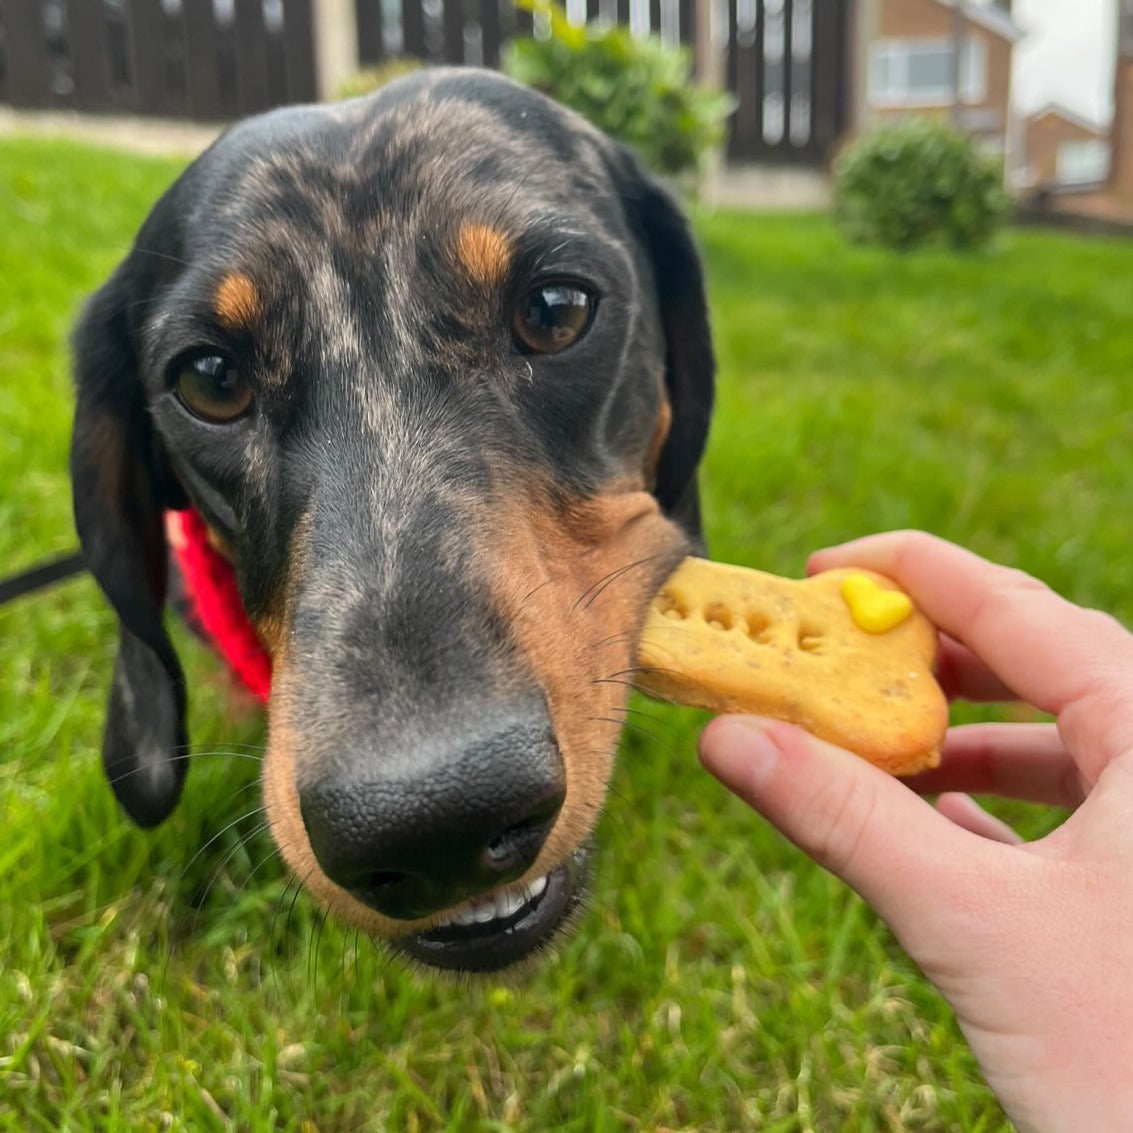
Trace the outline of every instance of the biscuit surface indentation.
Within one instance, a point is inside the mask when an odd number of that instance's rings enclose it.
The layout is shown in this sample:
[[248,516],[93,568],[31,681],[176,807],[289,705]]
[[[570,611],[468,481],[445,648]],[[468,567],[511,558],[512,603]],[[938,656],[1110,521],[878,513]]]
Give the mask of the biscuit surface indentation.
[[[936,764],[948,719],[947,703],[933,675],[937,644],[937,631],[887,579],[863,572],[832,571],[804,580],[783,579],[761,572],[688,558],[666,582],[651,605],[638,646],[639,688],[664,699],[719,712],[748,712],[785,719],[896,774],[909,774]],[[860,627],[841,589],[850,575],[867,582],[876,606],[894,599],[884,631]]]

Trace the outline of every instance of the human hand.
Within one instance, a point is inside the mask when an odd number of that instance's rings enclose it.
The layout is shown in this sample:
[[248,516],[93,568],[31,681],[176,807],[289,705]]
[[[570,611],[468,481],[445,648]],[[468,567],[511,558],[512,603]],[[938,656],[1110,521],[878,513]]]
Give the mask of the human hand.
[[[699,746],[703,765],[814,859],[856,889],[890,926],[903,947],[948,1000],[991,1088],[1022,1131],[1133,1129],[1133,636],[1108,616],[1074,606],[1023,573],[1001,567],[926,534],[907,532],[876,536],[818,553],[810,561],[811,572],[842,566],[869,567],[895,580],[943,632],[938,677],[949,696],[977,700],[1021,699],[1056,717],[1057,724],[984,724],[950,729],[939,768],[903,782],[788,724],[739,716],[719,717],[706,727]],[[963,793],[970,791],[1075,808],[1068,820],[1046,838],[1027,844]],[[941,793],[935,809],[914,792]]]

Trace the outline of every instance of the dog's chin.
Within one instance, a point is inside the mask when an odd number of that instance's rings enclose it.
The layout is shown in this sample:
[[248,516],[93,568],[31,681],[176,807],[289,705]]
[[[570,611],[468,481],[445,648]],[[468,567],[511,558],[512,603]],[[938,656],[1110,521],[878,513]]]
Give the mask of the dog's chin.
[[492,973],[517,964],[544,949],[558,932],[566,926],[580,905],[584,893],[588,851],[582,847],[543,878],[521,885],[509,886],[453,909],[451,917],[422,931],[398,938],[394,946],[404,955],[421,964],[435,969],[468,974]]

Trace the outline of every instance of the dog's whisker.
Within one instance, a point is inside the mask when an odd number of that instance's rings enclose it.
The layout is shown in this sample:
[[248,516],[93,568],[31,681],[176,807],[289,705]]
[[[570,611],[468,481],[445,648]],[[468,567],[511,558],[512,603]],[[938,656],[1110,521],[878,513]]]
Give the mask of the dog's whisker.
[[[275,930],[279,915],[294,885],[298,890],[299,879],[292,873],[287,879],[283,888],[274,905],[269,922],[267,938],[269,945],[269,949],[274,957],[277,946]],[[277,995],[279,992],[278,964],[272,963],[273,979]],[[283,952],[284,944],[282,939],[279,943],[279,950]]]
[[291,891],[292,887],[299,884],[297,877],[291,875],[287,879],[281,892],[275,901],[269,922],[267,938],[270,953],[273,958],[272,969],[272,982],[276,994],[280,996],[281,990],[279,976],[280,960],[284,951],[284,944],[282,940],[277,943],[275,929],[279,914]]
[[523,610],[534,595],[547,586],[552,584],[557,580],[553,575],[540,583],[525,595],[520,604],[520,610]]
[[292,886],[298,884],[298,878],[292,873],[287,879],[281,894],[277,897],[271,918],[269,919],[268,934],[269,942],[274,943],[274,931],[275,923],[284,901],[286,901]]
[[587,601],[584,608],[589,608],[613,583],[624,580],[629,573],[658,559],[660,555],[654,554],[642,558],[628,565],[616,572],[609,578],[595,591]]
[[339,976],[344,979],[347,971],[346,964],[346,959],[347,951],[350,941],[349,935],[344,933],[342,939],[342,943],[338,973]]
[[[260,785],[260,779],[256,778],[233,790],[226,801],[230,802],[234,802],[247,792],[259,789]],[[261,804],[261,810],[263,809]]]
[[580,595],[572,608],[572,612],[578,611],[580,605],[584,609],[589,608],[597,598],[613,583],[631,571],[659,557],[655,554],[647,556],[624,565],[610,572],[589,587]]
[[627,631],[623,631],[608,636],[590,643],[590,648],[594,650],[613,644],[636,644],[637,639],[637,635]]
[[269,829],[270,823],[266,820],[257,825],[251,830],[241,835],[234,846],[229,849],[209,879],[197,905],[197,909],[194,919],[194,925],[199,918],[200,914],[206,903],[210,892],[226,866],[242,848],[246,848],[249,842],[260,834]]
[[[239,889],[248,890],[252,882],[261,869],[271,861],[278,860],[280,856],[273,840],[268,838],[268,851],[252,869],[240,884]],[[267,822],[250,836],[256,836],[265,830],[270,830],[270,822]]]
[[234,749],[247,753],[252,752],[257,753],[261,758],[265,756],[266,752],[266,745],[262,744],[246,744],[238,742],[229,741],[225,741],[224,747],[229,750]]
[[182,871],[182,878],[187,877],[192,867],[213,844],[227,832],[254,815],[267,813],[263,804],[245,812],[224,826],[205,842],[191,858]]
[[133,250],[142,255],[158,258],[186,267],[190,266],[187,260],[169,253],[159,251],[155,249],[147,248],[135,245]]
[[[295,891],[288,909],[284,924],[284,937],[286,938],[290,931],[291,918],[300,895],[304,892],[310,876],[314,873],[315,868],[313,864],[301,880]],[[290,958],[288,966],[289,976],[289,991],[293,997],[296,991],[294,980],[294,958]]]
[[633,721],[628,721],[605,717],[591,717],[592,720],[615,724],[628,731],[641,736],[657,744],[664,749],[671,755],[676,755],[676,748],[668,741]]
[[664,718],[653,713],[627,705],[618,707],[609,707],[607,711],[623,714],[623,718],[633,716],[642,718],[658,724],[664,724]]
[[[186,752],[178,754],[172,754],[164,757],[163,761],[169,763],[184,762],[198,757],[205,758],[218,758],[247,759],[259,763],[263,760],[249,754],[222,750],[214,751]],[[108,777],[111,783],[124,782],[133,776],[150,770],[149,766],[145,765],[114,773]]]
[[615,671],[607,676],[612,677],[619,677],[629,674],[655,674],[678,677],[682,674],[677,670],[663,666],[651,665],[634,665],[627,668]]
[[200,756],[208,758],[225,756],[235,759],[241,759],[259,763],[264,762],[264,756],[255,754],[249,751],[235,751],[224,748],[214,749],[193,749],[182,754],[178,754],[174,758],[182,759]]
[[309,941],[309,951],[307,968],[308,972],[308,981],[311,985],[312,994],[317,991],[318,971],[318,957],[321,946],[322,934],[328,915],[325,909],[320,908]]
[[504,202],[504,206],[500,210],[501,214],[506,214],[507,211],[517,198],[527,187],[531,178],[535,175],[535,170],[531,169],[526,174],[519,178],[515,186]]
[[[195,934],[202,910],[214,883],[229,860],[253,837],[267,829],[270,824],[265,820],[249,833],[240,836],[233,847],[228,851],[210,878],[200,898],[197,902],[191,921],[191,932]],[[252,816],[265,813],[265,806],[261,805],[244,812],[225,826],[202,845],[180,872],[180,879],[184,881],[195,863],[217,839],[223,836],[226,832]],[[162,983],[167,977],[169,964],[172,960],[173,948],[171,944],[166,957],[161,976]],[[257,785],[254,781],[232,794],[234,799],[245,787]]]
[[633,690],[638,690],[638,685],[631,680],[614,677],[607,677],[603,678],[595,678],[590,683],[595,685],[602,684],[611,684],[623,686]]
[[662,722],[664,718],[660,715],[645,709],[630,705],[624,705],[621,710],[626,713],[638,716],[658,722]]

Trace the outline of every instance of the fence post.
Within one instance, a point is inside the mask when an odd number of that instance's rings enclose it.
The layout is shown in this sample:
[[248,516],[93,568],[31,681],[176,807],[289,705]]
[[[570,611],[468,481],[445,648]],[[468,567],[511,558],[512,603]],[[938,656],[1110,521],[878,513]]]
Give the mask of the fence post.
[[312,0],[312,29],[316,69],[316,92],[319,99],[325,101],[333,99],[344,80],[358,70],[359,62],[357,17],[354,0]]
[[879,0],[857,0],[851,10],[850,29],[848,34],[847,51],[849,58],[848,71],[849,75],[847,105],[849,112],[845,127],[848,134],[855,135],[865,130],[871,123],[872,116],[869,101],[869,70],[871,45],[877,38],[880,25]]
[[4,7],[8,96],[13,106],[36,108],[50,107],[56,104],[57,98],[51,90],[50,75],[50,62],[43,23],[42,5],[32,0],[8,0]]
[[718,18],[717,0],[692,0],[693,11],[694,70],[697,81],[702,85],[712,89],[722,89],[726,83],[724,59],[716,44],[720,37],[715,25]]

